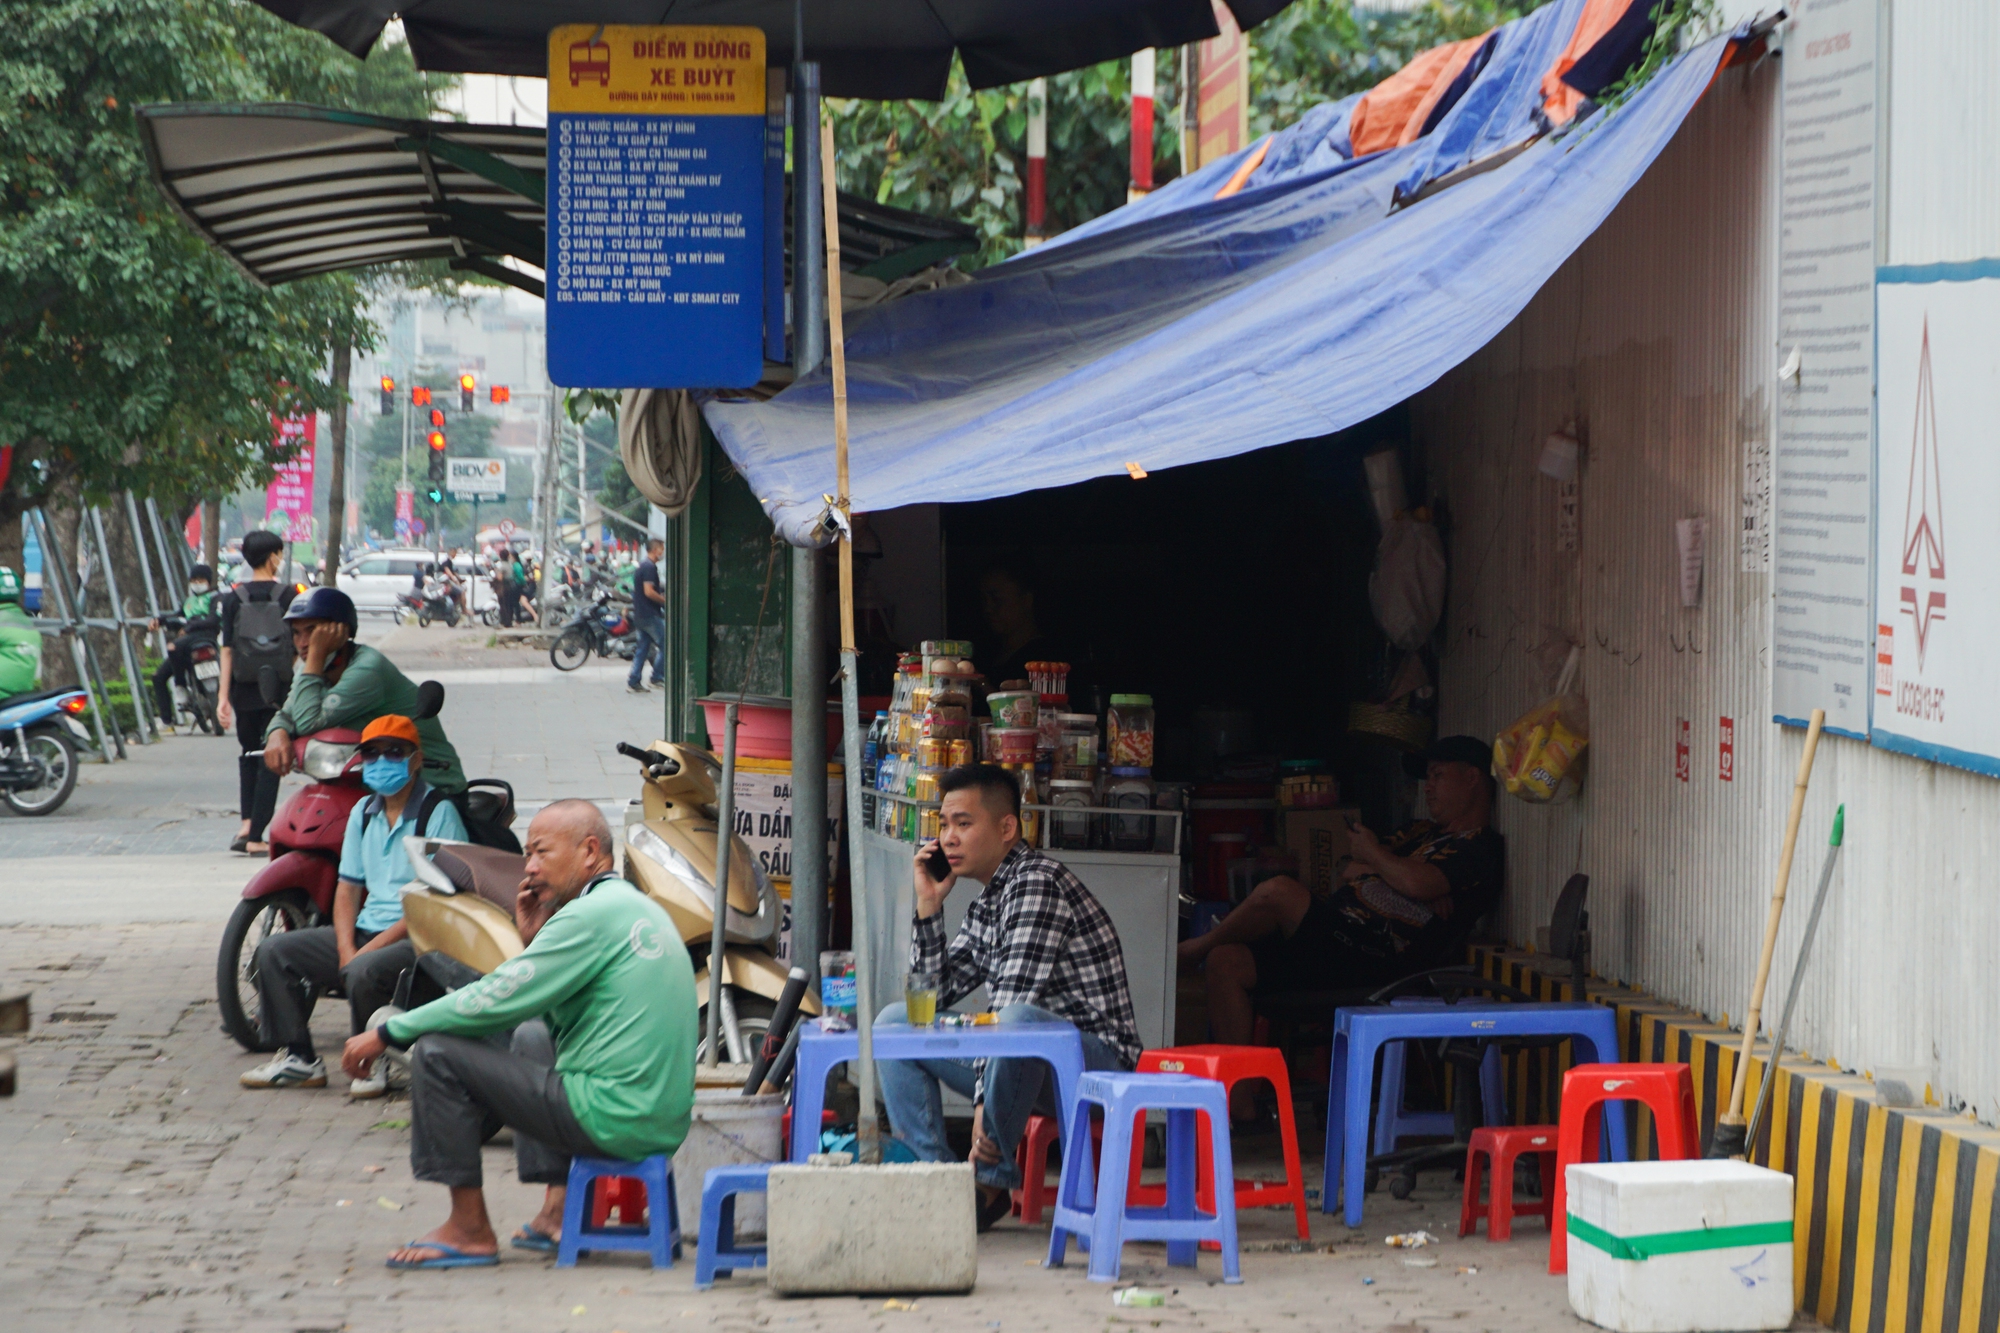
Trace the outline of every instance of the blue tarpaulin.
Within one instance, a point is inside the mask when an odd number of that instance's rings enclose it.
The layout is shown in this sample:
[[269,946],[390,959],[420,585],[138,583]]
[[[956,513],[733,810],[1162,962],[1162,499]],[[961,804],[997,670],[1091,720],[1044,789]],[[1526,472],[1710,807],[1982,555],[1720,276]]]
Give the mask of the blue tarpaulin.
[[[860,311],[847,326],[851,490],[855,511],[985,499],[1127,472],[1129,463],[1150,471],[1328,434],[1364,420],[1428,386],[1502,330],[1643,175],[1712,80],[1730,37],[1686,51],[1627,99],[1560,134],[1537,137],[1541,78],[1569,38],[1584,0],[1560,0],[1496,31],[1482,70],[1430,132],[1411,144],[1353,159],[1345,139],[1349,101],[1318,108],[1277,136],[1239,194],[1213,198],[1244,160],[1233,156],[966,283]],[[835,485],[831,384],[823,370],[764,403],[709,401],[703,412],[784,537],[813,543]],[[1421,186],[1532,140],[1517,156],[1418,199]]]

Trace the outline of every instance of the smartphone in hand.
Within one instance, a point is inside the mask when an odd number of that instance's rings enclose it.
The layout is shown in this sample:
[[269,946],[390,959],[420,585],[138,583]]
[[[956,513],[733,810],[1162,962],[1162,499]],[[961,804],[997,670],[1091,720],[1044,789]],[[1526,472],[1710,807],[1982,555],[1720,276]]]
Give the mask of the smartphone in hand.
[[926,855],[925,864],[926,871],[935,882],[942,883],[951,877],[952,872],[948,859],[940,847],[934,842]]

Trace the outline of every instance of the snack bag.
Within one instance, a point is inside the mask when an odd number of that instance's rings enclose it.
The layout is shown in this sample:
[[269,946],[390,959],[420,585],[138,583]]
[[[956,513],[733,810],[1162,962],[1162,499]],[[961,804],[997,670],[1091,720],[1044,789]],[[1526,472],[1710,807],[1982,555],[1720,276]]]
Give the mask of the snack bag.
[[1575,678],[1578,654],[1574,650],[1557,686],[1557,693],[1522,715],[1494,739],[1494,773],[1508,793],[1529,802],[1540,803],[1572,798],[1581,787],[1584,753],[1588,743],[1588,706],[1583,694],[1569,692]]

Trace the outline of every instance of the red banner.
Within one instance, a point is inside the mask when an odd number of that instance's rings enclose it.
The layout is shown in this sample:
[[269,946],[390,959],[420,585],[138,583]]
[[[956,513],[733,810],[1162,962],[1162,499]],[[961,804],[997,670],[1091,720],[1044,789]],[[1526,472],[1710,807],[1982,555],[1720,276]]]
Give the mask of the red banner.
[[266,528],[283,536],[287,542],[310,542],[313,537],[313,482],[316,415],[308,415],[283,419],[273,418],[274,445],[279,448],[297,447],[295,455],[281,464],[267,488]]

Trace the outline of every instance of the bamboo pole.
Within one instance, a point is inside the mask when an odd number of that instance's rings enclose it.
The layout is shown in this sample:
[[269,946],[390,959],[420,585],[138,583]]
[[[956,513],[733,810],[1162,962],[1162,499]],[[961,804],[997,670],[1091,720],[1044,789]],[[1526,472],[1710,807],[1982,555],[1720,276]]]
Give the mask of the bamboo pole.
[[[858,653],[855,641],[847,405],[833,129],[829,121],[820,123],[818,140],[826,237],[827,303],[834,412],[837,494],[832,502],[843,521],[839,539],[839,591],[841,634],[844,778],[849,823],[860,811],[860,728],[858,698]],[[872,1026],[876,1009],[873,982],[871,925],[858,831],[849,837],[852,926],[856,957],[859,1112],[857,1118],[857,1144],[861,1163],[881,1161],[872,1048]]]
[[1787,824],[1769,906],[1758,965],[1743,1026],[1743,1037],[1735,1068],[1726,1110],[1718,1122],[1711,1156],[1738,1156],[1744,1151],[1745,1123],[1743,1107],[1751,1056],[1761,1020],[1761,1012],[1780,927],[1806,795],[1825,718],[1824,709],[1814,709],[1795,781]]

